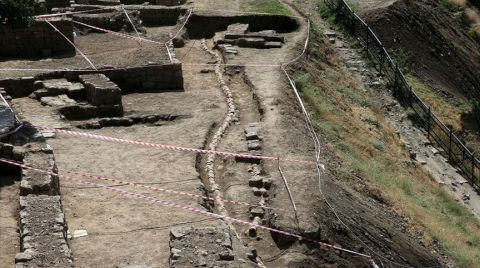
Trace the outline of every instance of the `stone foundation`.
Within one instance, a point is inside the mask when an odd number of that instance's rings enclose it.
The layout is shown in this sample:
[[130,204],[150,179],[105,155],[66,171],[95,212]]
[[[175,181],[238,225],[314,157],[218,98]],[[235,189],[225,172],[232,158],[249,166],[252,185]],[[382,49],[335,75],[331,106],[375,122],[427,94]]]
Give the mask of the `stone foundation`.
[[49,12],[50,10],[51,12],[52,8],[61,8],[70,7],[70,0],[46,0],[45,2],[45,6]]
[[242,245],[234,235],[232,235],[228,227],[197,227],[192,226],[188,227],[175,227],[170,230],[170,267],[208,267],[242,267],[257,267],[255,261],[256,255],[256,251],[250,251]]
[[16,268],[37,267],[73,267],[73,261],[70,249],[67,243],[67,228],[60,198],[60,196],[34,195],[20,196],[20,219],[21,253],[17,253],[15,258]]
[[77,4],[92,5],[118,5],[122,4],[129,5],[140,5],[145,3],[149,3],[151,5],[175,6],[185,4],[188,0],[76,0]]
[[121,0],[119,1],[123,4],[130,5],[135,5],[133,4],[139,5],[144,3],[147,2],[151,5],[155,5],[172,6],[182,5],[186,3],[188,1],[186,0],[146,0],[148,1],[142,0]]
[[[177,24],[178,20],[182,15],[186,14],[188,9],[182,6],[175,7],[177,6],[168,7],[170,6],[150,5],[127,5],[123,7],[129,12],[139,11],[139,17],[144,26],[164,26],[173,25]],[[72,8],[76,11],[94,10],[96,9],[103,8],[106,6],[98,5],[81,5],[72,5]]]
[[[27,97],[39,88],[34,85],[35,81],[42,80],[66,78],[71,81],[79,81],[79,75],[89,74],[102,73],[119,86],[123,92],[160,91],[183,90],[183,81],[182,66],[180,62],[174,63],[161,63],[136,67],[111,69],[101,71],[87,70],[76,72],[51,72],[39,74],[35,76],[18,78],[13,79],[11,78],[0,80],[0,87],[4,88],[6,92],[14,98]],[[82,94],[80,89],[79,94]]]
[[[133,32],[134,30],[124,12],[118,11],[110,12],[91,14],[77,14],[73,15],[73,20],[80,22],[101,28],[113,31],[118,32],[122,31]],[[138,31],[141,31],[142,27],[138,11],[127,11],[131,20],[135,26]],[[91,28],[85,27],[79,24],[75,24],[75,28],[84,29],[89,31],[104,32],[93,30]]]
[[[49,25],[45,22],[41,21],[37,21],[27,28],[16,28],[10,25],[0,24],[0,57],[51,57],[52,55],[75,54],[75,50],[73,46],[67,42],[64,38]],[[69,39],[73,42],[74,41],[73,32],[73,25],[71,20],[52,20],[51,23]]]
[[[20,195],[19,222],[20,228],[19,232],[21,245],[20,252],[15,255],[15,268],[40,267],[73,267],[73,260],[67,237],[67,227],[59,194],[60,190],[58,177],[49,175],[36,171],[8,165],[12,170],[20,174]],[[33,166],[43,170],[57,173],[53,151],[46,142],[43,134],[27,124],[27,125],[9,137],[8,144],[1,144],[1,156],[16,161],[23,161],[24,164]]]

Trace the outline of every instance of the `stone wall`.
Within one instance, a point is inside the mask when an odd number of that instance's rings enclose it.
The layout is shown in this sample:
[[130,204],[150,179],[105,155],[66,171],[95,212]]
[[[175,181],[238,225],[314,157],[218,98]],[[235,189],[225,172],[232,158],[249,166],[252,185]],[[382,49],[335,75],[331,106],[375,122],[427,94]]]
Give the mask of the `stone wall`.
[[121,3],[124,4],[128,5],[137,4],[137,5],[142,4],[146,2],[148,2],[152,5],[156,5],[173,6],[182,5],[186,3],[188,1],[184,0],[120,0]]
[[[128,11],[131,12],[137,11],[140,12],[139,18],[140,18],[145,26],[162,26],[173,25],[177,24],[178,20],[182,15],[186,14],[188,9],[183,6],[176,6],[168,7],[170,6],[150,5],[127,5],[123,7]],[[76,11],[81,11],[92,10],[106,7],[102,5],[93,5],[95,4],[83,5],[77,4],[71,6]]]
[[51,11],[53,7],[54,8],[60,8],[69,7],[70,5],[70,0],[46,0],[45,3],[45,5],[48,11]]
[[51,72],[39,74],[31,77],[24,77],[15,79],[11,78],[0,80],[0,87],[4,88],[6,92],[14,98],[26,97],[35,91],[34,82],[40,80],[63,78],[67,77],[71,81],[79,81],[79,75],[85,74],[102,73],[119,86],[123,92],[152,91],[162,91],[183,90],[183,82],[182,66],[180,62],[153,65],[147,65],[143,66],[119,69],[110,69],[101,71],[88,70],[76,72]]
[[[118,32],[123,30],[130,32],[134,31],[133,27],[132,27],[130,22],[123,12],[119,11],[113,11],[107,13],[85,14],[79,14],[73,15],[73,20],[80,22],[101,28],[110,30]],[[139,17],[139,11],[128,11],[131,20],[135,26],[138,31],[141,31],[142,26]],[[93,30],[90,28],[82,26],[83,25],[76,24],[75,27],[80,29],[84,28],[90,31],[99,32],[103,33],[104,32]]]
[[[67,227],[59,194],[60,190],[58,177],[9,165],[3,164],[0,169],[13,171],[19,174],[20,178],[19,235],[21,248],[15,257],[15,268],[38,267],[73,267],[73,260],[67,237]],[[17,161],[45,170],[56,173],[57,169],[52,149],[46,142],[44,135],[27,124],[12,136],[4,143],[0,144],[0,156]]]
[[[27,28],[16,28],[11,25],[0,25],[0,57],[49,57],[53,55],[74,54],[75,50],[64,38],[49,25],[45,22],[37,21]],[[73,25],[71,20],[56,20],[50,22],[56,27],[66,36],[72,41],[74,40],[73,33]]]

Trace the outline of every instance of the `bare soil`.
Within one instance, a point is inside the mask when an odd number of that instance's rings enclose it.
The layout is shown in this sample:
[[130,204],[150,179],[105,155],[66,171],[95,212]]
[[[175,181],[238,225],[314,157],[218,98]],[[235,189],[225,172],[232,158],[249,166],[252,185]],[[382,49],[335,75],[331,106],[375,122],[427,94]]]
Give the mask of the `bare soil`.
[[9,267],[13,267],[15,262],[15,254],[20,251],[20,239],[18,231],[18,215],[19,193],[19,185],[18,176],[7,174],[2,171],[0,175],[1,180],[0,185],[0,239],[3,243],[0,243],[0,263]]
[[[300,233],[313,238],[368,254],[375,252],[399,263],[417,266],[438,265],[437,257],[417,241],[417,237],[408,231],[408,224],[389,207],[354,191],[351,187],[335,179],[335,155],[326,148],[323,160],[333,169],[322,176],[322,188],[328,200],[335,205],[339,216],[351,229],[345,228],[324,201],[319,192],[319,183],[315,167],[281,162],[298,209],[298,226],[276,162],[262,162],[258,165],[273,181],[274,186],[267,198],[268,205],[274,208],[265,219],[265,224],[280,229]],[[70,241],[75,267],[121,267],[129,265],[145,265],[149,267],[169,267],[170,248],[169,239],[170,228],[184,225],[224,227],[222,222],[180,210],[174,210],[132,199],[97,188],[81,186],[67,181],[61,181],[62,200],[69,231],[87,230],[89,236],[74,238]],[[263,154],[299,159],[313,160],[313,146],[303,118],[294,99],[289,85],[279,67],[247,67],[237,70],[228,70],[225,75],[239,113],[239,121],[229,127],[220,142],[217,150],[246,151],[244,128],[251,123],[258,122],[261,128]],[[122,100],[126,115],[163,114],[180,114],[182,118],[160,125],[136,125],[129,127],[106,127],[90,133],[136,140],[201,148],[211,139],[212,133],[224,119],[228,108],[214,72],[201,71],[212,67],[185,65],[183,69],[185,82],[184,92],[136,93],[124,95]],[[194,154],[173,152],[61,135],[47,141],[53,148],[60,174],[71,171],[127,180],[191,193],[204,194],[203,185],[207,186],[207,194],[212,193],[204,179],[201,157]],[[241,242],[256,249],[262,263],[269,267],[368,267],[372,264],[367,260],[307,243],[290,240],[272,233],[262,231],[254,238],[245,233],[245,226],[233,224]],[[97,44],[79,41],[97,63],[136,64],[136,58],[140,58],[144,61],[157,56],[155,50],[115,41],[106,35],[92,34],[84,37],[97,39]],[[250,203],[259,201],[248,186],[250,164],[219,158],[215,161],[216,179],[224,197]],[[285,34],[286,44],[280,49],[261,50],[248,48],[238,48],[239,54],[225,63],[271,64],[276,65],[294,58],[299,54],[306,37],[306,24],[303,20],[298,31]],[[53,109],[27,97],[13,100],[15,108],[21,117],[35,125],[75,129],[76,122],[66,121]],[[176,50],[178,58],[190,63],[207,63],[213,60],[202,48],[199,40],[186,40],[186,46]],[[145,194],[204,210],[203,202],[177,195],[165,194],[118,184],[112,186]],[[78,56],[73,59],[63,59],[50,61],[9,61],[0,63],[1,67],[36,66],[58,67],[71,62],[80,63]],[[195,1],[195,7],[240,8],[241,1],[206,1]],[[250,221],[247,207],[227,205],[227,211],[230,216]],[[212,39],[207,44],[212,47]],[[118,50],[128,54],[119,54]]]

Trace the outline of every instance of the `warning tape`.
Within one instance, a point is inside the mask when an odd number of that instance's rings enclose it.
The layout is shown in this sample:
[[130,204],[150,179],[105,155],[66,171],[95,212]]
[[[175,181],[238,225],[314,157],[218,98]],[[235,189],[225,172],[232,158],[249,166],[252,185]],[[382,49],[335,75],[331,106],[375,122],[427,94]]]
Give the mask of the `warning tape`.
[[132,39],[137,41],[141,41],[151,43],[157,44],[164,45],[164,43],[148,39],[140,37],[132,36],[133,35],[124,34],[106,29],[98,27],[81,22],[73,20],[72,21],[73,23],[87,27],[93,29],[121,37],[126,38]]
[[[150,186],[139,183],[117,179],[94,175],[88,174],[84,174],[76,172],[70,171],[62,171],[62,173],[66,173],[84,177],[92,178],[94,179],[113,182],[115,183],[128,185],[131,186],[138,187],[155,191],[178,195],[204,199],[204,200],[215,201],[215,199],[207,196],[191,193],[173,190],[158,187]],[[285,209],[272,207],[255,204],[251,204],[246,202],[226,199],[221,199],[222,201],[237,205],[240,205],[250,207],[258,207],[270,210],[283,211],[288,211]],[[15,163],[21,165],[32,167],[32,165],[26,164],[21,162],[10,160],[11,163]]]
[[100,135],[82,132],[66,130],[54,128],[39,126],[35,127],[39,129],[48,132],[54,132],[67,135],[84,137],[107,141],[130,144],[163,149],[168,150],[206,154],[212,154],[219,155],[227,157],[235,157],[240,158],[261,160],[276,161],[288,162],[304,164],[316,164],[316,161],[299,160],[295,159],[283,158],[271,156],[266,156],[247,154],[237,153],[222,151],[211,150],[177,146],[164,144],[153,143],[133,140],[123,139]]
[[262,229],[268,231],[277,233],[296,238],[297,239],[306,241],[317,244],[322,247],[342,251],[354,255],[360,256],[372,261],[372,257],[368,255],[341,247],[333,245],[323,242],[307,238],[297,234],[253,223],[239,219],[214,213],[180,204],[169,201],[156,198],[133,192],[115,188],[107,185],[100,184],[84,181],[68,176],[49,171],[23,164],[20,164],[10,160],[0,158],[0,162],[43,173],[49,175],[54,176],[86,185],[90,185],[101,188],[127,196],[145,200],[150,202],[181,209],[186,210],[191,212],[225,220]]
[[98,70],[92,62],[77,46],[67,37],[50,22],[51,21],[45,20],[45,22],[51,26],[54,30],[55,31],[59,33],[69,44],[73,46],[76,51],[90,64],[93,69]]

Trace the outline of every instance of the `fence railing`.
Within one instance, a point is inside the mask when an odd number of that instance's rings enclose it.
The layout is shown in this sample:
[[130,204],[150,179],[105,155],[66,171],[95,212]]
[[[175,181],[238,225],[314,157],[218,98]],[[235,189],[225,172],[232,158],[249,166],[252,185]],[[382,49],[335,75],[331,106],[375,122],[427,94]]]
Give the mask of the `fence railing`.
[[328,7],[335,12],[336,17],[357,40],[363,46],[380,73],[385,75],[393,89],[393,94],[399,101],[403,105],[411,108],[415,113],[417,123],[426,130],[428,138],[444,151],[441,153],[448,158],[449,162],[456,165],[462,171],[469,182],[476,190],[480,190],[480,160],[465,145],[433,112],[429,106],[419,97],[408,83],[398,65],[395,61],[389,54],[379,39],[369,26],[360,18],[344,0],[324,0]]

